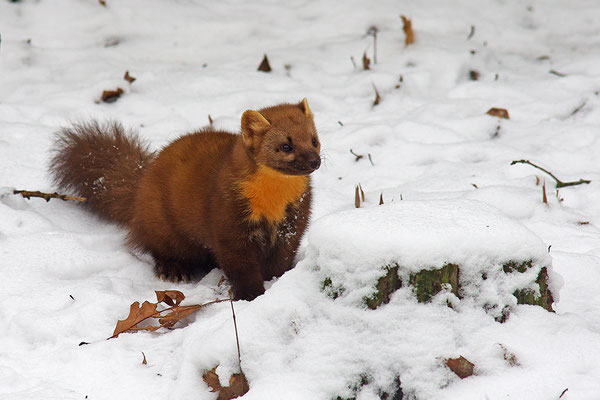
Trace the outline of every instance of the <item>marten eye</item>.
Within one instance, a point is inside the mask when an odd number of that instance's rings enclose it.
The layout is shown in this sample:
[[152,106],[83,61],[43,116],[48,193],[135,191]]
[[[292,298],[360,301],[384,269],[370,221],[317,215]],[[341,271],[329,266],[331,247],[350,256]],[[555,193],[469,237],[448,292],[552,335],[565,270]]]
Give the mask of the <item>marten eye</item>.
[[316,138],[312,138],[312,144],[315,148],[316,147],[318,146],[318,142]]
[[289,144],[285,143],[286,144],[281,145],[281,150],[286,153],[289,153],[293,151],[293,147]]

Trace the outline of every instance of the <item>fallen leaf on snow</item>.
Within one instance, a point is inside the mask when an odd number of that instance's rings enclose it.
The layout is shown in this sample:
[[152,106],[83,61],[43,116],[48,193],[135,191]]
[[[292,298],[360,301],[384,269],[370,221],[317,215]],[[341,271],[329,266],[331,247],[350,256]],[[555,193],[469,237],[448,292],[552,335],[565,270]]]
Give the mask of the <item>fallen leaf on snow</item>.
[[369,70],[370,68],[370,63],[372,61],[368,57],[365,50],[362,58],[363,68],[363,70]]
[[[164,291],[156,291],[157,303],[151,303],[146,301],[140,306],[139,302],[134,302],[130,307],[130,313],[126,319],[118,321],[112,336],[109,338],[116,338],[119,334],[129,332],[136,332],[142,330],[151,331],[155,331],[162,327],[168,328],[172,328],[175,324],[196,311],[208,305],[224,301],[230,301],[230,299],[218,299],[205,304],[184,306],[180,305],[185,296],[182,292],[174,290],[166,290]],[[138,326],[142,322],[154,321],[150,318],[158,319],[158,325]],[[171,307],[161,310],[156,309],[161,302]]]
[[445,360],[446,365],[458,376],[462,379],[466,378],[473,375],[474,364],[470,362],[462,356],[458,358]]
[[130,75],[128,70],[125,72],[124,79],[130,83],[133,83],[136,79],[136,78]]
[[258,68],[258,71],[267,72],[271,72],[272,69],[271,69],[266,53],[261,63]]
[[488,113],[486,114],[500,118],[507,119],[509,119],[509,115],[507,110],[502,108],[492,108],[486,112]]
[[211,392],[219,392],[217,400],[230,400],[241,396],[249,391],[249,385],[245,376],[242,372],[232,375],[229,382],[229,386],[225,387],[221,386],[218,375],[216,372],[217,365],[211,371],[206,371],[203,375],[203,379],[207,384],[211,390]]
[[413,43],[414,41],[414,33],[412,27],[412,21],[403,15],[399,16],[401,17],[403,24],[403,30],[405,34],[405,45],[407,46]]
[[101,101],[108,103],[112,103],[118,100],[120,96],[125,92],[122,88],[118,88],[115,90],[104,90],[101,96]]

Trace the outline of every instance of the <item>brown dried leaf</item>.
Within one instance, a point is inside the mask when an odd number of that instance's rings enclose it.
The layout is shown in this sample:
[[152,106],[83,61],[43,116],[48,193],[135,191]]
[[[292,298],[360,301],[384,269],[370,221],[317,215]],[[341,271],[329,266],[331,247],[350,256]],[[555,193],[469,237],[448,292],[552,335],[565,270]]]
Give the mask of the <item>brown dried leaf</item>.
[[258,68],[258,71],[267,72],[271,72],[272,69],[271,69],[266,53],[261,63]]
[[107,7],[105,6],[107,5],[105,0],[98,0],[100,5]]
[[211,370],[204,372],[203,377],[203,379],[207,384],[212,392],[216,392],[221,390],[223,388],[220,384],[219,378],[216,372],[217,365]]
[[383,205],[384,204],[383,195],[381,192],[380,196],[379,205]]
[[405,45],[407,46],[413,43],[414,41],[414,33],[412,27],[412,21],[403,15],[401,15],[401,17],[403,24],[403,30],[405,34]]
[[127,81],[131,84],[132,83],[136,80],[136,78],[131,76],[129,73],[128,69],[125,73],[124,78]]
[[473,375],[474,364],[470,362],[462,356],[458,358],[454,359],[447,359],[445,362],[448,367],[458,376],[462,379],[466,378]]
[[507,119],[509,119],[509,114],[507,110],[502,108],[492,108],[486,112],[488,113],[486,114],[500,118]]
[[157,313],[156,309],[158,304],[156,304],[145,301],[140,308],[139,302],[134,302],[130,307],[130,312],[127,318],[123,320],[119,320],[113,333],[112,338],[116,337],[120,334],[126,332],[131,332],[141,330],[153,331],[159,328],[151,326],[140,328],[136,325]]
[[360,197],[359,188],[357,184],[355,187],[355,208],[360,208]]
[[[249,391],[249,385],[247,379],[243,373],[239,373],[237,374],[233,374],[230,379],[230,384],[228,388],[223,388],[218,398],[219,399],[227,400],[239,397],[243,395]],[[223,392],[227,390],[229,392],[225,394]]]
[[185,297],[185,296],[182,292],[175,290],[167,290],[163,291],[155,291],[157,299],[158,304],[159,303],[163,302],[170,306],[178,306]]
[[[139,302],[134,302],[130,307],[130,315],[124,320],[119,320],[113,334],[109,339],[117,337],[120,333],[129,332],[135,332],[140,330],[144,330],[152,332],[157,330],[162,327],[171,328],[182,319],[196,311],[208,305],[230,300],[228,299],[218,299],[204,304],[184,306],[179,305],[185,297],[183,293],[175,290],[168,290],[164,291],[155,291],[158,303],[152,303],[145,301],[140,308]],[[149,318],[158,319],[159,326],[151,326],[139,327],[136,325]],[[171,305],[171,307],[158,311],[156,306],[161,302]]]
[[360,183],[358,184],[361,196],[361,201],[364,202],[365,200],[365,195],[362,187]]
[[145,365],[147,365],[147,362],[146,357],[144,353],[145,352],[142,352],[143,358],[142,364]]
[[363,68],[365,70],[370,70],[370,64],[371,60],[367,57],[366,52],[367,51],[365,51],[362,58]]
[[117,90],[104,90],[101,96],[101,101],[108,103],[112,103],[118,100],[118,99],[124,92],[124,90],[120,88],[115,89]]
[[195,312],[203,307],[203,305],[192,305],[188,306],[176,306],[171,308],[169,313],[159,319],[159,323],[161,324],[161,327],[171,328],[178,322],[182,319]]
[[217,366],[210,371],[206,371],[203,375],[203,379],[207,384],[212,392],[219,392],[217,400],[230,400],[241,396],[249,391],[249,385],[244,373],[233,374],[230,379],[229,386],[225,387],[221,386],[218,375],[216,371]]

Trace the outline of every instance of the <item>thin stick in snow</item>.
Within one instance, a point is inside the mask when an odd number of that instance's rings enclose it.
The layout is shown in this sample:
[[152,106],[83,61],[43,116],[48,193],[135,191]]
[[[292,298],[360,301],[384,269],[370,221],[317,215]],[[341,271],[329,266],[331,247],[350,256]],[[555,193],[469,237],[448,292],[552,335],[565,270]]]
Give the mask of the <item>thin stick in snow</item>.
[[584,184],[588,184],[592,181],[588,180],[580,179],[579,181],[563,182],[557,178],[557,177],[547,170],[539,166],[534,164],[527,160],[513,160],[510,165],[514,165],[518,163],[528,164],[546,173],[552,177],[556,182],[556,188],[559,188]]

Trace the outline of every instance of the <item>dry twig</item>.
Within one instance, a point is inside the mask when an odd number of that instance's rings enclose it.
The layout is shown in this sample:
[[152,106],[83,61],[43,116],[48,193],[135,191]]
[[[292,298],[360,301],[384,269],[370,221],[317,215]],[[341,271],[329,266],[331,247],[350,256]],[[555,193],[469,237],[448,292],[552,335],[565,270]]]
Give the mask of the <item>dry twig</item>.
[[44,198],[48,202],[52,198],[56,198],[60,199],[64,201],[71,200],[82,202],[86,202],[88,200],[83,197],[72,196],[60,194],[56,192],[52,193],[46,193],[38,191],[14,190],[12,194],[20,194],[29,201],[31,197],[35,197]]
[[588,184],[592,181],[582,179],[575,181],[567,182],[563,182],[557,178],[557,177],[547,170],[539,166],[534,164],[527,160],[513,160],[510,165],[514,165],[518,163],[530,165],[546,173],[552,177],[556,182],[556,188],[559,188],[584,184]]
[[237,347],[238,357],[238,361],[240,370],[241,372],[241,357],[239,341],[236,319],[233,303],[233,298],[231,290],[229,292],[229,298],[231,306],[233,319]]
[[356,157],[355,160],[356,161],[358,161],[364,157],[364,155],[357,154],[351,149],[350,148],[350,153]]

